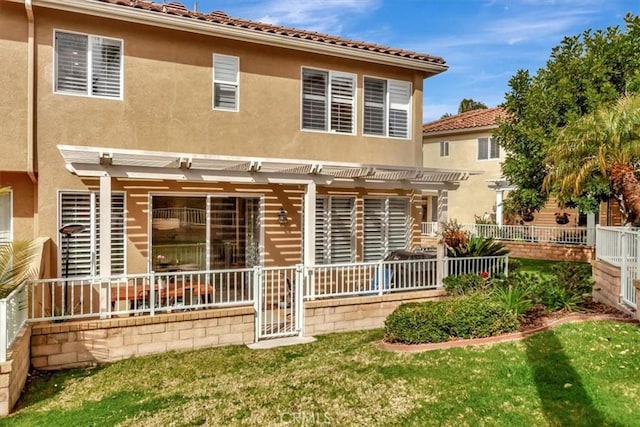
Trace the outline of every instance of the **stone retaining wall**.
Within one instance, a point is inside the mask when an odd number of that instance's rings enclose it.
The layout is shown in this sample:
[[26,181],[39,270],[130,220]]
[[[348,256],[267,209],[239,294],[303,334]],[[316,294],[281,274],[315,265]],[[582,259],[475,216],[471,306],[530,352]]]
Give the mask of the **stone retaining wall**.
[[594,247],[588,247],[580,245],[574,245],[551,243],[517,242],[510,241],[502,241],[510,251],[509,256],[512,257],[534,259],[554,260],[559,261],[573,261],[588,262],[594,260]]
[[7,361],[0,364],[0,416],[4,416],[8,415],[19,398],[24,387],[29,369],[29,363],[31,328],[28,324],[19,333],[7,352]]
[[304,335],[309,336],[337,332],[353,331],[378,328],[384,327],[385,318],[402,303],[444,299],[446,294],[443,289],[433,290],[403,292],[383,295],[326,299],[305,302]]
[[596,260],[591,262],[592,268],[592,275],[595,282],[592,293],[594,301],[599,302],[612,307],[620,308],[621,276],[621,272],[620,268],[603,261]]
[[255,328],[254,323],[255,316],[253,306],[238,307],[167,314],[152,316],[41,324],[33,325],[31,336],[31,362],[34,368],[42,370],[63,369],[82,366],[88,366],[141,356],[162,353],[173,350],[190,350],[199,348],[238,344],[254,343]]

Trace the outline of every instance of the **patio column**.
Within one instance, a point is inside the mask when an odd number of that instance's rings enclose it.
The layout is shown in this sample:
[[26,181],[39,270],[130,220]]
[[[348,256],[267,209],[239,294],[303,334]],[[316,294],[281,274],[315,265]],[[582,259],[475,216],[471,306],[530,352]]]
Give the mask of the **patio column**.
[[[438,190],[438,199],[437,212],[438,224],[445,224],[448,220],[448,190]],[[440,231],[443,227],[439,227]]]
[[303,262],[305,266],[315,265],[315,249],[316,201],[316,183],[312,181],[305,185],[304,204],[303,209],[304,213],[303,242]]
[[106,172],[100,178],[100,197],[99,204],[100,220],[99,224],[100,236],[100,258],[99,265],[101,286],[100,287],[100,307],[101,317],[109,311],[110,300],[108,302],[108,295],[109,279],[111,275],[111,215],[112,211],[111,192],[111,176]]
[[591,246],[595,245],[596,230],[595,217],[595,213],[588,213],[586,217],[587,221],[587,237],[586,241],[587,245]]
[[496,189],[496,222],[499,226],[503,224],[503,202],[504,190],[502,189]]

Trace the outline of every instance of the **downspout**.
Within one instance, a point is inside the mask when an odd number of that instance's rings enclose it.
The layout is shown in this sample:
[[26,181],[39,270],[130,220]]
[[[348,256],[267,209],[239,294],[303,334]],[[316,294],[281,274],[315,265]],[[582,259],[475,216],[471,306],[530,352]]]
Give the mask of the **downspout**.
[[28,52],[27,91],[27,173],[33,184],[37,185],[37,180],[34,167],[34,109],[35,77],[35,30],[33,9],[32,4],[32,0],[25,0],[25,7],[28,20]]
[[35,94],[35,27],[32,0],[25,0],[25,6],[28,22],[28,33],[27,92],[27,135],[26,148],[27,154],[26,165],[27,173],[33,185],[33,207],[34,211],[33,226],[33,234],[34,238],[38,238],[38,184],[35,169],[35,140],[34,136]]

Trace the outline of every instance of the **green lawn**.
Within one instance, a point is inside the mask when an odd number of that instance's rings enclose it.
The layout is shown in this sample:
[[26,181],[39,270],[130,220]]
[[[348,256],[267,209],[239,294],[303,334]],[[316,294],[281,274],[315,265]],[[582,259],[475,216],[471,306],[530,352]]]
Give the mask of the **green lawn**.
[[607,322],[588,322],[563,326],[520,342],[401,355],[376,348],[382,336],[382,330],[322,336],[312,344],[257,351],[238,346],[168,354],[129,360],[93,369],[66,371],[36,378],[26,393],[19,409],[13,416],[0,422],[4,425],[51,426],[126,425],[132,426],[183,425],[370,425],[520,426],[640,425],[640,328],[636,325]]
[[538,273],[544,276],[549,276],[553,275],[553,266],[560,264],[566,263],[570,263],[574,264],[576,263],[565,261],[557,261],[545,260],[533,259],[517,258],[513,258],[520,263],[518,270],[519,271],[531,272]]

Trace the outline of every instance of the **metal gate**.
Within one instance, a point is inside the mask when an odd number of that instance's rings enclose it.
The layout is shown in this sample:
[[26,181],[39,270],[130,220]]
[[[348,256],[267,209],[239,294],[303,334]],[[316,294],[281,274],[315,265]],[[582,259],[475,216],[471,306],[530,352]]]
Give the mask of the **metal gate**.
[[303,265],[285,267],[257,268],[258,279],[255,284],[256,326],[256,335],[258,340],[300,335],[302,335]]

